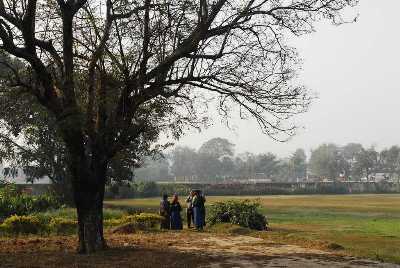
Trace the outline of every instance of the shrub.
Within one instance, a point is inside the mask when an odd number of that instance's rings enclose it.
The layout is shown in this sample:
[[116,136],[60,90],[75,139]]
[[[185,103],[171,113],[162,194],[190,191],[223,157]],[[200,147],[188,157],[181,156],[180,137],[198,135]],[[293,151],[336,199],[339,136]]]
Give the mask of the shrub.
[[60,218],[76,220],[77,218],[76,213],[76,209],[74,208],[61,208],[59,209],[55,209],[49,210],[42,212],[32,214],[36,216],[43,222],[49,223],[52,218]]
[[152,213],[140,213],[140,214],[133,216],[136,217],[136,222],[140,225],[146,228],[152,228],[156,226],[156,225],[160,223],[160,221],[164,219],[162,216]]
[[44,224],[40,221],[38,217],[34,216],[22,216],[14,215],[5,219],[2,225],[2,229],[6,232],[16,234],[36,234],[41,232],[45,230],[46,229]]
[[121,219],[104,219],[103,224],[106,227],[114,227],[122,225],[126,223],[126,222]]
[[59,200],[52,195],[47,194],[35,196],[30,195],[18,192],[16,186],[13,184],[6,183],[8,184],[0,184],[0,219],[8,217],[12,215],[27,215],[38,212],[45,211],[49,209],[55,209],[61,206]]
[[160,221],[164,219],[163,217],[157,214],[151,213],[139,213],[141,214],[123,216],[120,222],[122,224],[126,224],[131,223],[135,225],[138,229],[149,229],[153,228],[160,223]]
[[119,209],[114,209],[106,208],[104,209],[103,210],[103,218],[104,220],[113,219],[119,219],[126,215],[127,213],[126,211]]
[[260,205],[257,201],[243,200],[228,200],[230,201],[218,202],[213,204],[209,207],[207,221],[211,225],[218,223],[227,223],[236,224],[240,226],[245,227],[252,229],[259,230],[266,230],[267,226],[267,222],[266,217],[259,212]]
[[127,215],[123,216],[120,218],[113,218],[105,219],[104,222],[104,226],[110,227],[114,227],[127,224],[133,224],[136,228],[145,230],[153,228],[158,225],[163,218],[163,217],[153,213],[139,213],[141,214],[131,215]]
[[49,227],[50,231],[54,232],[58,234],[66,234],[75,233],[77,229],[77,221],[75,220],[63,218],[53,218],[50,220]]

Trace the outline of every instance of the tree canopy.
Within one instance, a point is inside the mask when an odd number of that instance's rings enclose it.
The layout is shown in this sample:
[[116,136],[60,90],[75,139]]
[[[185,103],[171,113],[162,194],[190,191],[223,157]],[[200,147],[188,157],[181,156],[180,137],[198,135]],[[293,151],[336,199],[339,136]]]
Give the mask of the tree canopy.
[[307,90],[294,82],[299,60],[295,49],[287,45],[285,38],[287,34],[301,35],[312,32],[314,22],[325,18],[336,24],[344,22],[340,12],[345,8],[356,5],[358,0],[245,0],[201,0],[197,1],[177,0],[146,0],[142,1],[120,0],[0,0],[0,40],[2,49],[10,58],[17,58],[24,64],[18,69],[4,61],[3,65],[10,69],[2,80],[6,88],[29,103],[37,103],[54,118],[55,126],[65,146],[67,154],[66,162],[71,178],[78,215],[80,252],[91,252],[105,247],[102,225],[102,207],[108,167],[116,156],[133,155],[150,149],[162,131],[178,138],[186,125],[201,127],[205,122],[205,112],[212,97],[217,99],[219,113],[226,118],[236,109],[242,118],[255,118],[264,132],[273,137],[280,133],[292,135],[295,128],[285,120],[307,109],[310,99]]

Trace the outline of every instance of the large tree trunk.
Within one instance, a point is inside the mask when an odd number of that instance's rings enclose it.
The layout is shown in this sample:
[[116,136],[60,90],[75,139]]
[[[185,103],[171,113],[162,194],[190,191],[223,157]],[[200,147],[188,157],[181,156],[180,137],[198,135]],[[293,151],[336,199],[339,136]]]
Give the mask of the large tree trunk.
[[78,233],[79,239],[78,252],[84,254],[88,254],[105,249],[106,245],[103,233],[103,204],[106,178],[107,162],[103,160],[103,158],[94,157],[90,159],[82,159],[78,161],[79,157],[71,161],[73,173],[73,186],[74,196],[78,219]]
[[104,194],[99,191],[81,191],[75,194],[78,195],[76,204],[78,219],[78,231],[79,241],[78,252],[83,254],[87,253],[88,254],[105,249],[106,245],[103,233],[103,200]]
[[108,162],[108,156],[106,152],[107,145],[103,138],[104,136],[89,130],[90,135],[86,135],[81,124],[81,117],[78,115],[70,115],[68,118],[60,121],[60,129],[68,151],[68,167],[71,173],[72,183],[71,182],[78,219],[78,233],[79,239],[78,252],[84,254],[88,254],[105,249],[106,245],[103,233],[103,204]]

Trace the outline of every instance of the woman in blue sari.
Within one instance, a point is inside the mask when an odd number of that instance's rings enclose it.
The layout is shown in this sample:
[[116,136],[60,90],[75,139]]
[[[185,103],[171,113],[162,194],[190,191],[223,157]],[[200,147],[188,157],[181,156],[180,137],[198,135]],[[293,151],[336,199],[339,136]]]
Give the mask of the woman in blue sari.
[[194,195],[192,203],[193,209],[194,219],[194,223],[196,227],[197,230],[203,230],[204,225],[205,221],[204,216],[205,218],[204,201],[204,200],[202,196],[199,191],[194,191]]
[[171,229],[174,230],[181,230],[182,228],[181,210],[182,210],[181,206],[178,200],[178,195],[174,193],[172,202],[170,206],[170,211]]

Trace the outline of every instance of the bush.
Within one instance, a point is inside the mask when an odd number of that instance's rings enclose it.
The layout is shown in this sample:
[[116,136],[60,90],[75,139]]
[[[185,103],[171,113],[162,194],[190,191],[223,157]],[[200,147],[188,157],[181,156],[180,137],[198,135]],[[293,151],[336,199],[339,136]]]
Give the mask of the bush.
[[38,217],[34,216],[22,216],[14,215],[4,220],[3,224],[1,229],[6,232],[16,234],[37,234],[45,230],[46,229],[44,224],[40,221]]
[[75,220],[63,218],[53,218],[50,220],[49,227],[50,231],[54,232],[58,234],[66,234],[75,233],[77,229],[77,221]]
[[136,227],[134,228],[145,230],[153,228],[159,224],[162,219],[163,221],[163,217],[153,213],[139,213],[141,214],[131,215],[127,215],[123,216],[120,218],[113,218],[105,219],[104,222],[104,226],[109,227],[114,227],[128,224],[132,224]]
[[139,213],[141,214],[132,215],[128,215],[124,216],[120,219],[115,219],[105,220],[105,225],[108,226],[117,226],[127,224],[132,224],[138,229],[147,230],[153,228],[158,225],[160,221],[164,219],[163,217],[157,214],[151,213]]
[[243,200],[230,200],[223,202],[218,202],[213,204],[209,207],[207,221],[211,226],[218,223],[227,223],[236,224],[240,226],[245,227],[252,229],[259,230],[266,230],[267,226],[267,222],[266,217],[259,212],[260,205],[257,201]]
[[103,224],[106,227],[114,227],[122,225],[126,223],[126,222],[121,219],[104,219]]
[[18,192],[16,186],[13,184],[6,183],[0,185],[0,219],[8,217],[12,215],[27,215],[38,212],[45,211],[49,209],[55,209],[61,206],[59,200],[52,195],[47,194],[35,196],[30,195]]
[[157,214],[151,213],[141,213],[137,215],[134,215],[136,221],[139,226],[146,228],[153,228],[158,224],[164,219],[163,217]]

